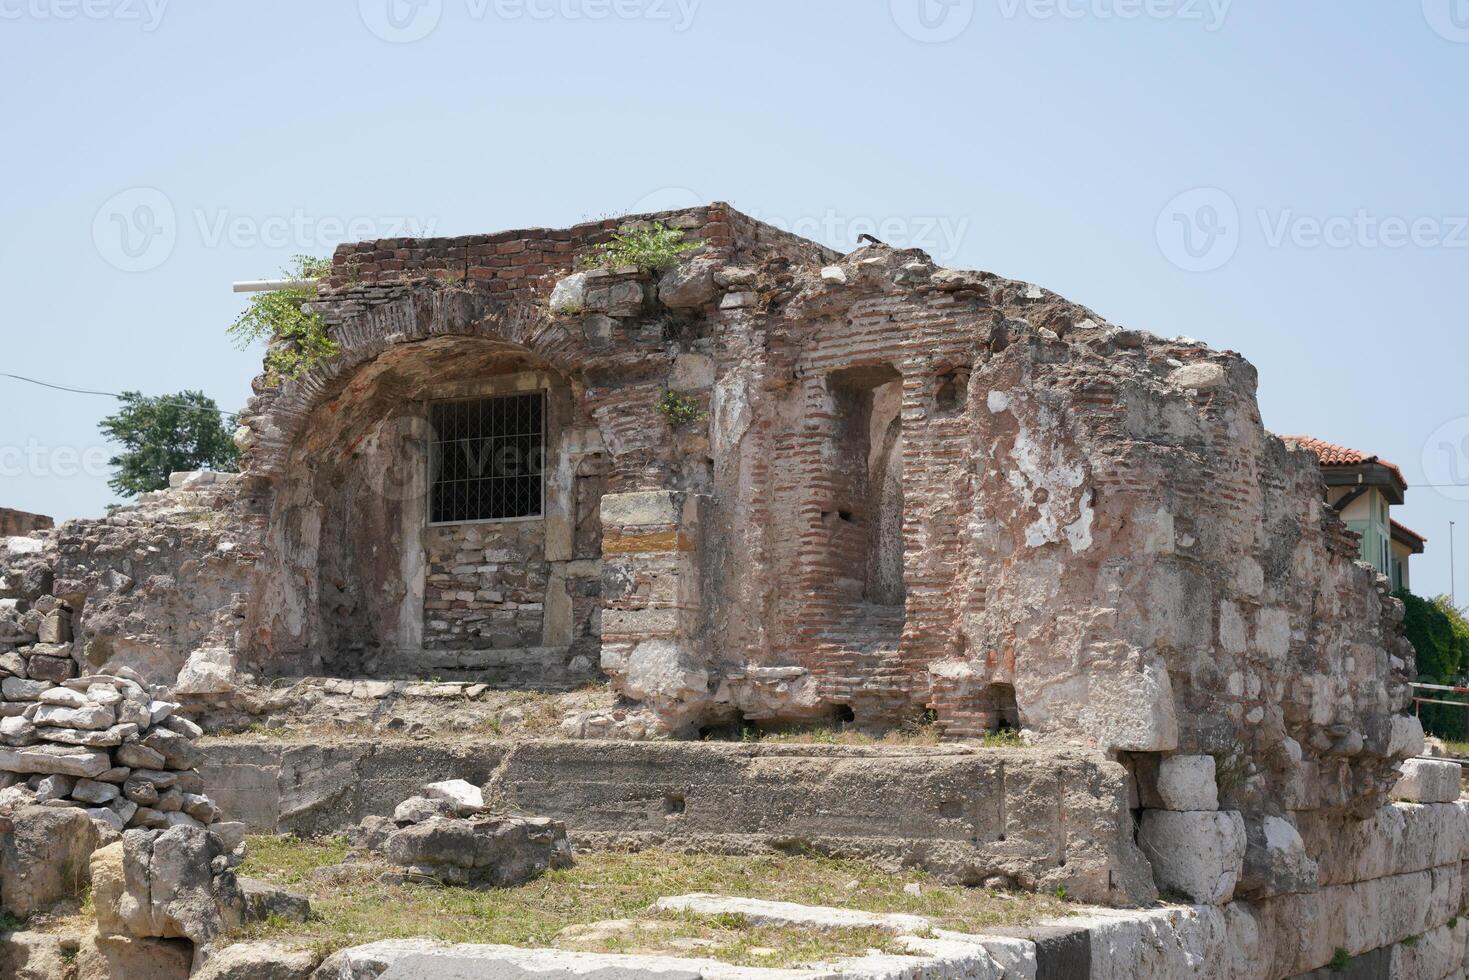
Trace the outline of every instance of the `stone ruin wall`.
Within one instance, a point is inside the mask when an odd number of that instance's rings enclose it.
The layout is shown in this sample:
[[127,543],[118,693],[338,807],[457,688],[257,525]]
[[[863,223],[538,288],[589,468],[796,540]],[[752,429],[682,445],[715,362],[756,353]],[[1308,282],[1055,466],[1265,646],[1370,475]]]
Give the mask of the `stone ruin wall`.
[[[934,267],[921,253],[871,247],[843,258],[717,205],[661,217],[707,248],[660,280],[627,270],[581,276],[576,306],[553,314],[547,301],[578,255],[619,226],[613,220],[566,230],[343,246],[319,304],[343,352],[311,377],[257,393],[243,417],[244,477],[199,504],[70,524],[55,534],[54,593],[76,609],[79,655],[165,678],[194,655],[253,673],[400,676],[498,671],[505,683],[573,686],[602,672],[673,731],[743,720],[766,724],[845,717],[878,729],[932,713],[945,733],[972,736],[1008,722],[1120,753],[1210,753],[1231,760],[1231,797],[1327,808],[1379,804],[1403,742],[1411,655],[1383,586],[1355,562],[1350,534],[1322,505],[1315,463],[1262,431],[1252,368],[1236,355],[1122,329],[1031,284]],[[531,380],[556,393],[545,520],[528,524],[423,528],[423,467],[407,448],[423,437],[422,399]],[[693,400],[705,417],[673,428],[655,406],[666,389]]]
[[[1239,355],[1119,328],[1035,285],[934,267],[921,253],[871,247],[843,258],[718,206],[661,216],[707,248],[660,280],[623,269],[578,278],[572,305],[548,309],[576,256],[619,225],[343,247],[319,304],[344,351],[317,373],[278,389],[259,388],[244,417],[245,475],[231,484],[185,490],[97,522],[71,522],[7,558],[2,595],[25,602],[55,593],[76,612],[75,656],[94,666],[116,661],[152,677],[178,672],[200,693],[226,693],[239,671],[255,675],[421,676],[456,670],[513,685],[570,687],[605,673],[631,703],[616,715],[581,719],[578,734],[616,733],[639,709],[667,732],[745,721],[769,725],[836,718],[879,729],[930,715],[947,735],[974,735],[1016,721],[1040,740],[1083,742],[1130,766],[1143,825],[1178,824],[1190,838],[1216,840],[1226,865],[1238,840],[1238,897],[1256,904],[1317,895],[1338,916],[1359,883],[1431,870],[1346,869],[1315,879],[1288,871],[1301,839],[1315,861],[1360,820],[1381,821],[1397,761],[1422,745],[1405,709],[1413,657],[1385,584],[1355,561],[1355,541],[1323,503],[1316,462],[1262,430],[1252,369]],[[534,532],[421,528],[422,469],[410,452],[423,418],[403,408],[429,396],[540,377],[562,413],[547,480],[547,513]],[[1211,759],[1219,810],[1169,803],[1158,786],[1167,759]],[[655,406],[667,389],[694,400],[705,418],[673,428]],[[525,577],[503,590],[503,565]]]
[[33,531],[47,531],[55,525],[53,519],[46,516],[0,507],[0,537],[29,535]]

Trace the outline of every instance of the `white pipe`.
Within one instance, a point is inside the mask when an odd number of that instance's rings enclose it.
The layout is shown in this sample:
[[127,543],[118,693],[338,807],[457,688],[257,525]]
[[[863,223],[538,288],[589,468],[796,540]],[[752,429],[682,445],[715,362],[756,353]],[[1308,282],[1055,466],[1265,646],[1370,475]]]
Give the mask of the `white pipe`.
[[276,280],[242,281],[234,282],[232,288],[235,293],[269,292],[289,288],[316,288],[319,279],[282,279]]

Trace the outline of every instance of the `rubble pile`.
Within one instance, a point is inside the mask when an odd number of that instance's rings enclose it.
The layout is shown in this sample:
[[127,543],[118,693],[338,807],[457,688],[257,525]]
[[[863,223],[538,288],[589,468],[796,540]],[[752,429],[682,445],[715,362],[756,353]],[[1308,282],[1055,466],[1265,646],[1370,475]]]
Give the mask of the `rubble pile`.
[[[108,838],[128,828],[209,827],[220,819],[220,809],[204,792],[198,768],[202,754],[193,741],[203,733],[195,724],[177,713],[178,704],[165,699],[164,689],[149,687],[137,673],[125,667],[77,677],[53,668],[50,661],[61,659],[39,651],[45,644],[31,646],[29,657],[16,649],[0,655],[0,805],[9,808],[26,805],[81,808]],[[26,622],[55,623],[55,614],[65,610],[42,600],[18,615]],[[18,623],[13,605],[0,621],[1,625]]]
[[419,795],[399,803],[392,817],[370,816],[352,833],[353,845],[381,854],[388,862],[405,870],[395,877],[404,882],[423,881],[470,887],[509,887],[531,881],[550,868],[566,868],[573,862],[564,823],[546,818],[493,814],[484,802],[481,789],[461,779],[424,785]]

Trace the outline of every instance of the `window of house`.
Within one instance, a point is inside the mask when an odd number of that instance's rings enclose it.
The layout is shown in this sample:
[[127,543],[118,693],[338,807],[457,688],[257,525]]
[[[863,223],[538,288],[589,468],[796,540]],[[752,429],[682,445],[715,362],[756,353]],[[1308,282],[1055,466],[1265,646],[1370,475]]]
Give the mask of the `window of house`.
[[429,522],[439,524],[537,517],[542,514],[545,436],[544,393],[532,393],[431,403],[430,410],[431,432]]

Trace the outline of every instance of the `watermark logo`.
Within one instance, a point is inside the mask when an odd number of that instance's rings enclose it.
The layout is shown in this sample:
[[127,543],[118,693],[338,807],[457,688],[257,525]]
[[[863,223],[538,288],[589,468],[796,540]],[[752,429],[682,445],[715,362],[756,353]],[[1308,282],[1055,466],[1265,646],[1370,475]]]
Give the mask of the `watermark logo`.
[[943,43],[955,39],[969,27],[975,15],[975,0],[890,0],[891,15],[897,26],[910,37],[922,43]]
[[24,477],[69,479],[77,477],[92,478],[107,476],[112,472],[109,462],[111,454],[106,447],[98,445],[82,446],[44,444],[32,436],[24,445],[0,445],[0,477],[11,479]]
[[[750,217],[787,232],[842,251],[853,251],[861,245],[865,236],[871,236],[894,248],[915,248],[923,250],[938,264],[946,265],[958,260],[968,235],[971,219],[961,215],[935,214],[868,214],[848,213],[829,208],[818,212],[783,214],[754,209],[745,211]],[[706,205],[712,199],[684,186],[667,186],[647,193],[633,203],[627,214],[688,210]]]
[[1301,249],[1327,248],[1334,249],[1397,249],[1410,246],[1425,249],[1469,249],[1469,216],[1420,216],[1412,218],[1376,215],[1366,209],[1359,209],[1351,215],[1329,215],[1324,217],[1297,213],[1292,209],[1285,209],[1275,214],[1261,208],[1257,213],[1262,235],[1269,248],[1280,248],[1288,245]]
[[[670,25],[675,32],[683,33],[693,26],[701,0],[463,0],[465,17],[473,23],[491,19],[504,22],[529,21],[582,21],[599,22],[611,19],[630,21],[637,20]],[[435,31],[444,17],[444,0],[359,0],[359,11],[363,24],[376,36],[391,43],[412,43],[423,39]]]
[[1192,272],[1206,272],[1220,269],[1233,258],[1240,244],[1241,225],[1238,207],[1232,197],[1218,188],[1204,187],[1186,191],[1174,197],[1160,212],[1155,223],[1155,237],[1164,257],[1178,268]]
[[[1243,220],[1234,198],[1218,188],[1197,188],[1174,197],[1158,216],[1154,233],[1165,257],[1175,266],[1189,272],[1207,272],[1221,268],[1235,256],[1249,223],[1258,224],[1258,242],[1270,249],[1329,250],[1469,249],[1469,215],[1381,215],[1363,207],[1349,213],[1309,214],[1290,208],[1275,209],[1256,208],[1251,220]],[[1251,242],[1257,241],[1251,230]]]
[[411,43],[425,38],[437,28],[443,13],[443,0],[358,0],[359,14],[363,23],[373,35],[389,43]]
[[169,0],[0,0],[0,21],[16,21],[23,20],[69,22],[78,20],[135,23],[145,32],[152,32],[158,29],[164,17]]
[[433,237],[438,220],[386,215],[360,216],[316,215],[299,208],[290,211],[266,215],[242,214],[225,209],[194,208],[181,217],[169,197],[156,188],[138,187],[119,192],[101,206],[93,219],[93,240],[99,254],[109,265],[123,272],[146,272],[162,266],[174,252],[181,234],[188,233],[203,248],[212,249],[220,247],[290,249],[300,253],[319,254],[344,242],[399,238]]
[[1124,21],[1149,20],[1201,24],[1206,32],[1215,32],[1223,27],[1233,0],[997,0],[1003,18],[1013,20],[1021,16],[1035,20],[1068,20]]
[[100,255],[113,267],[126,272],[140,272],[152,270],[163,264],[171,255],[177,242],[178,232],[176,212],[170,199],[160,190],[149,187],[134,187],[120,192],[107,200],[96,213],[93,223],[93,241]]
[[1469,43],[1469,0],[1422,0],[1423,12],[1428,25],[1438,34],[1447,40],[1457,43]]
[[1469,416],[1461,416],[1444,423],[1431,434],[1424,444],[1421,463],[1426,483],[1446,498],[1457,501],[1469,501]]

